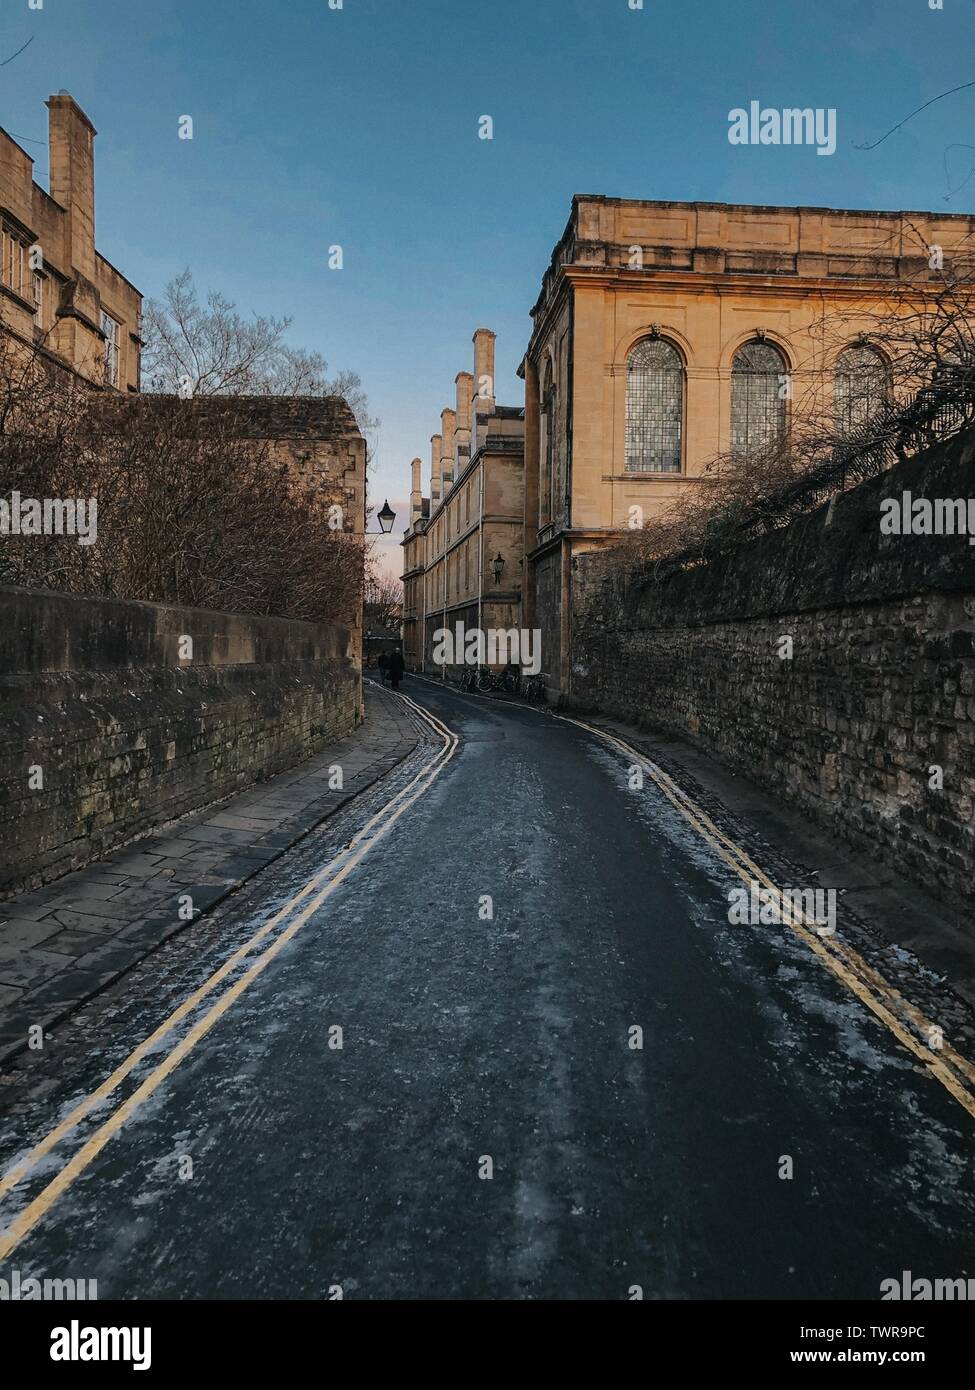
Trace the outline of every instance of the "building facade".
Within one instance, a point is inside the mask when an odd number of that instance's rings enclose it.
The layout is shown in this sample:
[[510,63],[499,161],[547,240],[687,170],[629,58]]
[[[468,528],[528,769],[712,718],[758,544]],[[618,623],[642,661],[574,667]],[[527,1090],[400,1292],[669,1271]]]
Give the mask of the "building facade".
[[926,253],[937,246],[949,261],[954,250],[971,247],[975,220],[968,216],[638,201],[579,195],[532,312],[533,332],[521,369],[525,382],[525,625],[540,629],[547,686],[553,695],[571,691],[572,559],[581,552],[617,540],[621,529],[662,512],[684,488],[693,488],[711,460],[731,452],[746,454],[786,431],[792,410],[852,411],[870,400],[864,380],[883,390],[884,358],[868,337],[896,287],[938,279]]
[[[94,398],[109,430],[122,429],[135,411],[168,411],[181,430],[256,441],[271,465],[284,465],[294,477],[315,485],[324,506],[336,508],[328,523],[362,549],[365,542],[367,445],[348,403],[340,397],[255,396],[182,398],[140,394],[141,294],[95,248],[94,125],[70,95],[64,91],[48,99],[50,194],[33,180],[33,159],[7,134],[0,129],[0,338],[17,364],[30,353],[102,393]],[[354,660],[362,667],[362,599],[349,616]]]
[[[461,651],[452,662],[437,662],[437,633],[444,628],[456,633],[458,623],[468,632],[506,631],[520,626],[524,523],[524,408],[499,406],[495,399],[495,334],[480,328],[474,335],[474,372],[460,372],[455,380],[456,404],[442,412],[440,432],[432,436],[429,497],[424,495],[421,459],[413,459],[409,526],[404,537],[403,650],[407,668],[458,679],[463,668]],[[486,659],[484,665],[504,665]]]
[[9,342],[67,369],[94,386],[122,393],[139,391],[141,339],[141,293],[95,249],[94,141],[97,131],[72,97],[63,92],[48,99],[50,194],[33,181],[33,159],[7,134],[0,129],[0,330]]
[[366,479],[367,445],[350,406],[341,396],[199,396],[185,399],[164,395],[145,396],[142,401],[175,407],[187,430],[250,440],[265,446],[268,463],[282,465],[296,478],[319,489],[324,503],[342,508],[334,529],[362,537],[366,524]]
[[[249,440],[259,447],[269,466],[282,469],[305,485],[312,485],[321,500],[323,512],[332,507],[328,524],[342,538],[364,549],[366,522],[366,490],[367,444],[350,406],[343,397],[247,396],[199,396],[186,399],[165,394],[145,394],[122,399],[98,398],[114,428],[124,428],[124,421],[145,412],[162,411],[181,433],[213,439]],[[361,670],[363,654],[363,593],[343,625],[350,628],[353,657]]]

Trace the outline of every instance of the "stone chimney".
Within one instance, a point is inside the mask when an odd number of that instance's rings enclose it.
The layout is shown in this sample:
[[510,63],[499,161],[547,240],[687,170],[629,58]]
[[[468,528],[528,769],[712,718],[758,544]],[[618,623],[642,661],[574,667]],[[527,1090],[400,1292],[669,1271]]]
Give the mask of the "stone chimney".
[[473,404],[475,436],[471,445],[476,449],[483,446],[487,437],[487,418],[495,409],[495,335],[490,329],[480,328],[474,333],[474,381]]
[[431,494],[430,498],[431,512],[435,509],[441,499],[442,438],[439,434],[431,437]]
[[456,413],[455,444],[456,470],[459,475],[471,457],[471,420],[474,379],[470,372],[462,372],[455,377],[456,397]]
[[496,335],[489,329],[479,328],[473,336],[474,350],[474,384],[475,414],[490,414],[495,408],[495,347]]
[[66,91],[48,98],[50,194],[68,213],[67,251],[71,270],[91,281],[95,278],[94,175],[94,141],[96,132],[90,120]]
[[442,430],[442,476],[444,497],[450,492],[455,476],[455,437],[456,415],[454,409],[446,408],[441,412]]
[[422,516],[422,462],[420,458],[414,458],[411,465],[412,475],[412,484],[410,500],[411,507],[410,512],[412,526]]

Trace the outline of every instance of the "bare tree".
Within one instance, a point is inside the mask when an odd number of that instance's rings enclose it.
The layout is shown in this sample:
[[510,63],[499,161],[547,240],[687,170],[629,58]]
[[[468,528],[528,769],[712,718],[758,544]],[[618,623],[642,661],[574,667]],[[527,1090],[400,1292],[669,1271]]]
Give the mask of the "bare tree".
[[384,628],[394,627],[398,622],[402,612],[403,589],[400,580],[380,572],[370,556],[371,564],[366,583],[364,596],[366,617]]
[[97,499],[97,540],[82,546],[70,535],[7,535],[0,547],[0,582],[354,626],[360,615],[365,538],[331,529],[329,507],[344,498],[271,459],[267,443],[249,439],[234,409],[201,418],[176,397],[120,397],[93,391],[0,334],[0,496],[40,499]]
[[349,370],[329,377],[327,361],[319,354],[288,345],[284,339],[292,320],[258,315],[248,319],[238,312],[236,305],[217,292],[210,292],[202,303],[188,268],[168,283],[162,301],[148,300],[143,313],[143,373],[151,391],[187,395],[235,395],[344,396],[364,433],[374,427],[359,376]]

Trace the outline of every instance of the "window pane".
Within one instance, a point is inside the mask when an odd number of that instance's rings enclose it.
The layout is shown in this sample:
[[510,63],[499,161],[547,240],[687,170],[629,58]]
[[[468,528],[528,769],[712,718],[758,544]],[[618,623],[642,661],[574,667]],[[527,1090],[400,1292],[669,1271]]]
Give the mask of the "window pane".
[[672,345],[659,338],[639,343],[631,354],[627,366],[626,409],[626,470],[646,472],[680,472],[683,405],[683,365],[680,355]]
[[105,336],[105,369],[106,381],[111,385],[119,387],[120,325],[111,316],[103,311],[101,325],[102,331]]
[[881,410],[888,400],[888,381],[885,361],[876,350],[865,345],[846,348],[837,359],[834,398],[836,423],[842,433],[853,432],[865,425]]
[[771,344],[755,341],[743,345],[735,357],[732,370],[732,447],[734,451],[746,453],[757,450],[784,433],[786,416],[783,380],[787,373],[785,360],[780,351]]

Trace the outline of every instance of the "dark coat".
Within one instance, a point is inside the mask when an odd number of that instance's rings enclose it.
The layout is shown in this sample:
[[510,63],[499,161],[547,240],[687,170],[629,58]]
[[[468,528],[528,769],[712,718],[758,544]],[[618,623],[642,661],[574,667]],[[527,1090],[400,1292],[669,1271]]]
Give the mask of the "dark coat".
[[398,651],[394,651],[388,656],[387,668],[392,676],[398,679],[404,673],[405,665],[402,654]]

